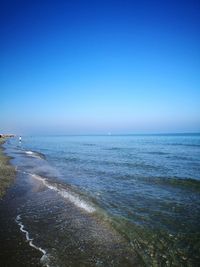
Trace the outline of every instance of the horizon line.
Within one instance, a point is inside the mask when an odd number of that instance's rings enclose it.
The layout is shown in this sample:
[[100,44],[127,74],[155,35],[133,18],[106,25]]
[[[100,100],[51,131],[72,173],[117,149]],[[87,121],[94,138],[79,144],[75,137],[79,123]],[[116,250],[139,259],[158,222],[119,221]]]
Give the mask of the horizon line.
[[200,135],[200,132],[179,132],[175,133],[169,132],[165,132],[161,133],[118,133],[120,134],[114,133],[99,133],[93,134],[89,133],[85,134],[49,134],[14,134],[16,136],[20,136],[18,135],[25,136],[165,136],[173,136],[190,135]]

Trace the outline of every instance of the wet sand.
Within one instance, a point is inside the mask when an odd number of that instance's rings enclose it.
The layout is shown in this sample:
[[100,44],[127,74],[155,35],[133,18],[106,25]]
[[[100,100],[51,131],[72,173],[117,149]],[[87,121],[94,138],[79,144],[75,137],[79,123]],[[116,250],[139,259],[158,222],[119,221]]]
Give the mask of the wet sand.
[[15,169],[12,165],[10,165],[9,161],[11,158],[6,155],[5,156],[4,149],[2,146],[6,141],[7,139],[8,138],[2,137],[0,139],[0,199],[5,195],[6,191],[6,190],[14,180],[15,174],[16,174]]
[[7,267],[24,267],[33,266],[37,267],[41,267],[40,261],[41,253],[30,247],[25,237],[21,233],[18,226],[15,221],[16,210],[15,201],[15,194],[16,186],[14,178],[16,174],[14,167],[8,162],[11,158],[6,155],[2,146],[6,140],[6,138],[1,138],[0,141],[0,266]]
[[0,242],[0,265],[4,267],[29,267],[27,266],[41,267],[40,261],[41,255],[38,251],[30,247],[24,235],[20,231],[18,226],[15,221],[16,210],[15,201],[14,197],[15,185],[8,189],[6,194],[2,200],[0,200]]

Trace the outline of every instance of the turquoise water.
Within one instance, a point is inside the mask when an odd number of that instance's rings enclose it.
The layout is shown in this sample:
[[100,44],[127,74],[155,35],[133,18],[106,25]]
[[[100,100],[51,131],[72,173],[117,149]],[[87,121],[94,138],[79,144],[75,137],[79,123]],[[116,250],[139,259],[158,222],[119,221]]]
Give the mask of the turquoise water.
[[[135,266],[197,266],[199,261],[200,233],[200,135],[161,135],[105,136],[36,136],[23,137],[20,144],[17,139],[10,140],[7,146],[7,150],[14,158],[13,163],[17,166],[19,173],[32,175],[32,180],[42,184],[44,189],[37,191],[37,197],[44,201],[44,196],[49,192],[48,198],[53,202],[51,212],[46,218],[50,215],[51,221],[56,208],[56,216],[62,216],[58,212],[58,207],[65,206],[59,201],[65,201],[77,209],[75,217],[77,218],[77,212],[84,213],[98,221],[98,225],[102,224],[107,228],[105,235],[112,233],[118,241],[112,242],[123,244],[121,248],[121,259],[113,263],[107,259],[105,263],[101,257],[90,265],[88,261],[90,254],[91,248],[87,243],[87,238],[83,237],[87,247],[84,256],[80,263],[84,266],[132,266],[132,261],[126,263],[122,259],[124,254],[128,253],[127,259],[131,259],[131,253],[140,259]],[[43,232],[37,233],[37,228],[29,216],[35,204],[35,196],[31,195],[27,205],[19,206],[19,212],[33,236],[37,236],[37,243],[47,250],[53,258],[52,262],[58,266],[68,266],[66,260],[70,261],[71,266],[75,266],[76,260],[65,257],[60,251],[68,246],[68,251],[72,250],[66,239],[56,245],[51,245],[50,241],[46,244],[44,240],[49,238]],[[41,230],[42,225],[40,221],[43,212],[43,205],[40,201],[36,217]],[[59,224],[54,221],[58,228],[68,230],[63,225],[65,220],[61,220]],[[96,235],[102,236],[102,230],[96,228]],[[103,249],[100,245],[96,248],[101,250],[103,256]],[[123,237],[123,242],[117,239]],[[87,217],[87,224],[91,218]],[[86,224],[84,230],[88,229]]]

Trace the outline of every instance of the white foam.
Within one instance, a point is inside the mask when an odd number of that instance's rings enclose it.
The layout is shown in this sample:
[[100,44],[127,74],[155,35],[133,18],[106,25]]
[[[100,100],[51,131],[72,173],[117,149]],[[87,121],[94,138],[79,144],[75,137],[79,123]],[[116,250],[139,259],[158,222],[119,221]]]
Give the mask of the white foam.
[[95,208],[89,204],[85,201],[81,199],[80,198],[79,196],[74,194],[74,193],[69,192],[65,189],[58,188],[55,186],[51,184],[44,178],[38,175],[34,174],[29,174],[33,177],[38,180],[39,180],[46,186],[50,189],[55,191],[63,197],[67,199],[78,207],[88,212],[88,213],[92,213],[95,212]]
[[35,154],[31,151],[25,151],[26,154],[32,155]]
[[40,159],[42,159],[42,158],[39,154],[39,153],[31,151],[25,151],[26,154],[33,157]]
[[[29,232],[28,231],[24,229],[24,226],[21,221],[21,215],[18,215],[15,220],[16,222],[20,227],[20,231],[24,233],[25,233],[26,238],[29,243],[30,246],[43,253],[43,255],[40,260],[43,262],[48,259],[47,252],[43,249],[42,248],[37,246],[34,243],[33,245],[33,240],[34,239],[30,238]],[[45,263],[46,267],[51,267],[46,263]]]

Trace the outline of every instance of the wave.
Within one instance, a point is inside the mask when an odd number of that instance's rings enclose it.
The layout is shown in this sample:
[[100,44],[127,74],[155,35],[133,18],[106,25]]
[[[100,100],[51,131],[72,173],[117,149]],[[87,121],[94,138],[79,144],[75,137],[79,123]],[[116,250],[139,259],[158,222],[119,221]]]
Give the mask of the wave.
[[174,176],[172,177],[162,176],[164,177],[154,176],[145,176],[137,175],[125,174],[123,175],[117,175],[116,174],[115,179],[120,180],[135,181],[140,183],[141,182],[148,184],[161,185],[176,187],[180,187],[179,188],[191,190],[198,191],[200,192],[200,180],[199,180],[192,178],[186,178],[188,177],[183,178]]
[[49,182],[46,178],[40,176],[35,174],[30,174],[32,177],[36,179],[41,181],[44,185],[50,189],[55,191],[64,198],[68,200],[78,207],[89,213],[91,213],[95,212],[96,209],[91,205],[84,200],[80,198],[77,194],[70,192],[65,188],[65,189],[61,187],[62,186],[55,183],[54,184]]
[[71,156],[67,157],[64,157],[64,161],[69,162],[80,162],[81,160],[80,159],[75,157],[69,157]]
[[174,177],[172,178],[167,178],[163,179],[163,183],[167,183],[171,185],[177,186],[188,187],[186,188],[191,188],[197,191],[200,191],[200,181],[192,178],[180,178]]
[[143,152],[146,154],[159,155],[167,155],[170,153],[158,151],[152,151],[150,152]]
[[185,156],[180,155],[182,156],[176,155],[169,155],[171,156],[167,156],[167,158],[177,160],[182,160],[193,161],[195,160],[191,157]]
[[24,225],[22,223],[21,219],[21,215],[18,215],[15,220],[15,221],[20,227],[20,231],[24,233],[25,233],[26,239],[29,243],[29,245],[42,253],[43,255],[40,260],[46,267],[50,267],[50,265],[48,263],[48,255],[46,251],[40,247],[39,247],[34,244],[33,245],[33,240],[34,239],[30,238],[29,232],[26,230],[25,229]]
[[111,147],[109,148],[105,148],[105,150],[110,150],[113,151],[111,150],[115,151],[122,150],[126,150],[126,148],[116,147]]
[[41,159],[45,159],[45,155],[39,152],[31,151],[25,151],[26,154],[33,157]]
[[98,146],[96,144],[92,143],[84,143],[83,146]]
[[[122,162],[124,161],[119,162],[106,160],[92,159],[83,159],[75,157],[66,157],[65,156],[64,161],[72,163],[76,163],[85,164],[85,165],[89,164],[97,166],[97,165],[102,166],[110,166],[123,167],[136,168],[152,170],[158,170],[158,168],[160,167],[148,164],[147,164],[144,162],[126,162],[128,161]],[[104,171],[100,173],[107,173]],[[88,170],[87,167],[86,169]]]
[[167,145],[175,146],[179,146],[192,147],[200,147],[200,144],[191,144],[177,143],[171,143]]
[[200,191],[200,180],[197,180],[192,178],[188,178],[172,177],[153,177],[149,178],[145,177],[147,178],[142,178],[140,179],[148,183],[151,183],[169,186],[179,187],[187,189],[195,190],[196,191]]

